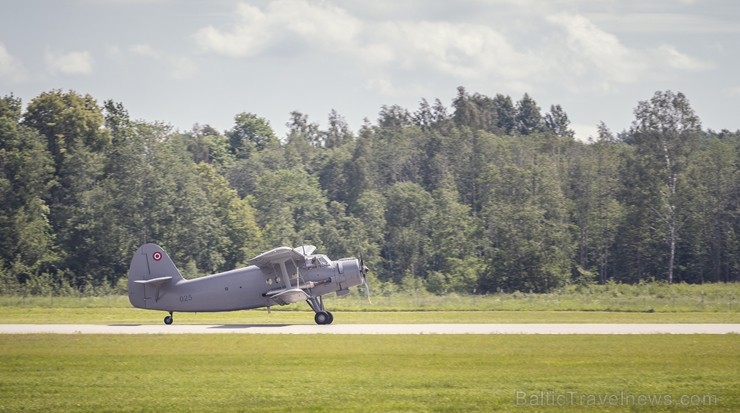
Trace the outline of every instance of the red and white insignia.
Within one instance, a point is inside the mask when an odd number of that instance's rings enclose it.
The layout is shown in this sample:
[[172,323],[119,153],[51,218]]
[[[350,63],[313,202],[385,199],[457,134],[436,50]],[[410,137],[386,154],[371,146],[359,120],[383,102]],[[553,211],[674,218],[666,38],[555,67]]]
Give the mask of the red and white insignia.
[[160,261],[162,258],[162,253],[159,251],[157,251],[152,254],[152,258],[156,261]]

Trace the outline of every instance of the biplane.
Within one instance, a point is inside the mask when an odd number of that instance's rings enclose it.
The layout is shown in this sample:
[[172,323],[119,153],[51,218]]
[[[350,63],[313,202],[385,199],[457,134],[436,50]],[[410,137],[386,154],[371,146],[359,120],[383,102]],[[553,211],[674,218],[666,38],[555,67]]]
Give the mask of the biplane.
[[305,301],[315,313],[314,320],[319,325],[331,324],[334,316],[324,307],[323,296],[332,293],[341,296],[348,294],[351,287],[363,285],[367,288],[367,270],[362,259],[351,257],[332,261],[326,255],[314,254],[316,247],[309,245],[296,248],[280,247],[263,253],[249,260],[249,266],[193,279],[185,279],[164,249],[156,244],[148,243],[138,248],[131,262],[128,277],[128,297],[134,307],[169,312],[164,318],[164,324],[172,324],[174,320],[173,312],[209,312],[232,311],[284,305]]

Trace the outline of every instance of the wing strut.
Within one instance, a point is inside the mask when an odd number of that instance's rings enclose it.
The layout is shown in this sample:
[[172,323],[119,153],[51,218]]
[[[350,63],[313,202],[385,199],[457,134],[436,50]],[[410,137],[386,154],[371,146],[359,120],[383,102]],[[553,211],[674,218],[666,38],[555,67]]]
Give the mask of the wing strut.
[[289,276],[287,272],[287,269],[285,263],[287,261],[280,261],[279,264],[284,285],[288,288],[291,288]]

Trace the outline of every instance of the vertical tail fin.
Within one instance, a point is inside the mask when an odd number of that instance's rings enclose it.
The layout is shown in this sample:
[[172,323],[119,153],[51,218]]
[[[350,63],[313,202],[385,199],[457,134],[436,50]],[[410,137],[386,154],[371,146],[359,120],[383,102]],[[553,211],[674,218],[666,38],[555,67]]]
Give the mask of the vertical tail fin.
[[128,277],[128,293],[130,302],[134,307],[143,308],[149,308],[148,301],[155,302],[159,296],[159,289],[168,284],[175,284],[183,279],[182,275],[164,249],[155,244],[148,243],[141,246],[134,255],[131,262]]

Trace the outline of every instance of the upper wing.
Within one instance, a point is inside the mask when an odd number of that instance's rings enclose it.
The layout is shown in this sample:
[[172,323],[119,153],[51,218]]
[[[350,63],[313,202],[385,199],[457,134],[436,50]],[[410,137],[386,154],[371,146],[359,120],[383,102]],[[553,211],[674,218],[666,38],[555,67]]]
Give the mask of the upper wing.
[[309,255],[315,251],[316,247],[311,245],[307,245],[293,249],[288,247],[279,247],[263,253],[249,260],[250,264],[255,265],[261,268],[269,268],[274,264],[279,264],[291,260],[301,263],[305,260],[307,255]]
[[309,256],[310,255],[316,250],[316,246],[312,245],[303,245],[303,246],[295,248],[294,250],[301,253],[305,256]]

